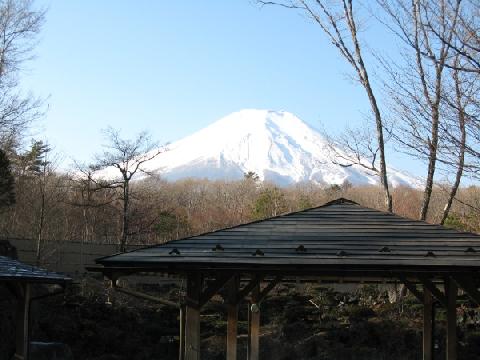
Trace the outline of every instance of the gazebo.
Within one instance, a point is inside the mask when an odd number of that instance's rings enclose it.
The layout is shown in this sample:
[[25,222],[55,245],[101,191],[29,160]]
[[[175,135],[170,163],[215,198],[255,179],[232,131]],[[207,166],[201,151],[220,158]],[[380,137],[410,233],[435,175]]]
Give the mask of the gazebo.
[[32,301],[57,294],[59,292],[47,292],[41,295],[32,296],[32,288],[36,285],[59,285],[63,287],[71,280],[69,277],[58,273],[48,271],[37,267],[31,266],[5,256],[0,256],[0,286],[4,286],[13,294],[16,299],[16,316],[15,343],[16,347],[14,359],[29,359],[29,339],[30,331],[29,327],[30,321],[30,306]]
[[185,302],[181,306],[180,359],[200,360],[200,313],[202,306],[221,290],[228,308],[226,359],[237,360],[237,325],[239,301],[246,298],[250,301],[249,312],[248,360],[258,360],[259,354],[260,301],[280,282],[292,280],[352,283],[370,283],[401,282],[423,305],[423,360],[431,360],[433,355],[433,328],[435,320],[434,304],[438,303],[447,310],[447,360],[457,359],[456,311],[457,295],[459,287],[479,305],[480,235],[465,233],[361,206],[353,201],[341,198],[322,206],[216,231],[98,259],[96,269],[112,280],[114,287],[119,277],[137,273],[165,273],[185,276],[187,285]]

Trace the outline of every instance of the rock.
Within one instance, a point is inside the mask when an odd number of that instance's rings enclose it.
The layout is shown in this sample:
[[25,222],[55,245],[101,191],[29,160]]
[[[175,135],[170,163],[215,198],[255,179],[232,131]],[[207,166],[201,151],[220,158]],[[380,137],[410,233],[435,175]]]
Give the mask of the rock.
[[13,259],[18,259],[17,252],[16,248],[13,245],[12,246],[8,240],[0,240],[0,256],[4,256],[9,257]]
[[45,342],[30,342],[30,353],[29,360],[73,360],[73,356],[71,351],[68,345],[62,343],[52,342],[47,343]]

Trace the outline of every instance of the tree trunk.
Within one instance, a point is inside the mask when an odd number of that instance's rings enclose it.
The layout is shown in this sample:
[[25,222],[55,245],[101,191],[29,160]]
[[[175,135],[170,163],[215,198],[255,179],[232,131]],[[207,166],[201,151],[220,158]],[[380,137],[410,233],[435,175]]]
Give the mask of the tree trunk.
[[[427,215],[430,201],[433,188],[433,184],[436,167],[437,156],[438,140],[439,112],[439,104],[437,103],[432,112],[432,118],[431,139],[429,145],[428,167],[423,199],[420,214],[420,219],[425,222]],[[438,103],[441,97],[438,96]]]
[[129,181],[125,179],[123,189],[123,225],[121,242],[120,247],[120,252],[125,252],[126,250],[126,246],[128,239],[128,227],[129,223],[128,222],[129,218],[128,217],[129,195]]
[[388,212],[393,212],[393,207],[392,198],[389,189],[388,178],[386,164],[385,153],[384,140],[383,129],[383,125],[381,117],[380,112],[377,105],[376,100],[369,86],[367,92],[375,114],[375,118],[377,133],[377,140],[379,149],[380,161],[380,181],[383,188],[385,199],[385,204]]
[[434,145],[430,143],[430,151],[428,165],[427,177],[424,190],[422,205],[420,213],[420,220],[425,221],[427,214],[433,188],[433,180],[435,171],[436,163],[436,144],[435,146],[435,150],[433,150]]
[[442,226],[445,222],[448,216],[451,206],[456,195],[460,184],[463,173],[464,159],[464,154],[465,152],[464,147],[460,150],[461,154],[460,156],[459,154],[459,162],[457,170],[456,177],[455,181],[451,188],[447,202],[444,208],[442,218],[440,222]]
[[367,93],[375,118],[377,138],[378,145],[380,158],[380,171],[379,175],[381,184],[383,188],[385,199],[385,204],[387,211],[392,212],[393,210],[392,198],[389,189],[387,170],[386,166],[385,151],[383,129],[383,124],[381,114],[375,97],[369,81],[368,75],[365,69],[363,69],[363,61],[360,61],[360,65],[362,66],[361,77],[363,79],[362,83]]
[[365,89],[375,118],[377,140],[380,159],[380,170],[379,175],[381,184],[383,188],[385,196],[385,204],[388,212],[392,212],[393,209],[392,200],[389,189],[385,155],[385,151],[383,129],[383,122],[380,110],[370,82],[368,74],[363,58],[360,45],[358,41],[357,30],[353,13],[353,4],[352,0],[348,0],[348,7],[345,7],[345,13],[350,31],[355,51],[356,61],[358,65],[358,68],[356,67],[361,83]]
[[43,238],[44,219],[45,217],[45,193],[44,184],[42,184],[41,189],[41,205],[39,217],[39,224],[37,230],[37,234],[36,255],[36,265],[39,266],[41,262],[41,253]]
[[466,136],[465,119],[465,115],[464,108],[461,101],[462,93],[459,83],[458,75],[455,71],[454,75],[456,95],[456,105],[458,109],[458,121],[460,132],[460,140],[459,147],[458,164],[455,181],[451,188],[447,202],[444,208],[442,218],[439,224],[443,225],[447,219],[451,206],[456,195],[460,184],[463,173],[464,167],[465,156]]
[[[423,67],[422,58],[424,55],[421,50],[418,36],[420,32],[425,33],[425,30],[420,13],[422,8],[419,1],[413,2],[413,14],[415,18],[415,41],[416,59],[425,98],[431,110],[431,130],[429,142],[428,169],[422,205],[420,213],[420,220],[426,220],[432,192],[437,159],[437,152],[439,139],[438,137],[440,117],[440,104],[442,96],[443,84],[443,79],[442,79],[444,67],[449,54],[449,47],[444,43],[439,51],[438,59],[434,57],[435,74],[434,97],[430,97],[428,88],[427,77]],[[428,35],[425,41],[428,52],[433,53],[431,46],[428,41]],[[459,2],[457,2],[453,24],[456,24],[456,17],[458,13],[458,6]],[[445,17],[445,6],[442,6],[440,16]],[[448,37],[450,40],[453,35],[453,28],[451,28]]]

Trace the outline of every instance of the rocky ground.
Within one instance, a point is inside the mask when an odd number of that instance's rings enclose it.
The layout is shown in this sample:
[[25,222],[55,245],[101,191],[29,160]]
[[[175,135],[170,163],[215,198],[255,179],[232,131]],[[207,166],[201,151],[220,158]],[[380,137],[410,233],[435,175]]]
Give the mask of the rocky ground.
[[[323,286],[305,286],[300,289],[294,285],[282,285],[261,304],[262,318],[261,359],[289,360],[404,360],[421,358],[421,335],[422,307],[415,299],[409,296],[393,304],[389,303],[387,295],[370,286],[348,293],[341,293]],[[115,295],[113,304],[108,304],[102,282],[91,279],[72,288],[66,295],[44,300],[34,305],[32,312],[33,324],[32,339],[38,341],[55,341],[67,344],[76,360],[111,360],[178,359],[178,312],[165,306],[160,306],[122,295]],[[202,313],[202,359],[213,360],[224,359],[226,325],[225,308],[219,298],[207,304]],[[480,359],[480,314],[467,302],[459,307],[459,359]],[[0,353],[0,360],[9,360],[9,353],[13,348],[12,327],[13,309],[11,300],[3,294],[0,298],[2,309],[0,323]],[[444,357],[445,312],[437,311],[438,325],[436,329],[436,349],[438,358]],[[239,346],[240,358],[245,358],[247,326],[246,317],[247,304],[241,304],[239,331]],[[161,296],[176,301],[182,290],[173,285],[160,287],[149,286],[141,290]]]

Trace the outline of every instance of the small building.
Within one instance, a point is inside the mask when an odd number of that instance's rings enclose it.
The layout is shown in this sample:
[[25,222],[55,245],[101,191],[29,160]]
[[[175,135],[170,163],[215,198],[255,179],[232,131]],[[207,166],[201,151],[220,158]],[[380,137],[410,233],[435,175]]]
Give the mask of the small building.
[[280,282],[290,280],[354,283],[403,283],[423,306],[424,319],[423,330],[423,360],[431,360],[433,355],[433,328],[435,320],[434,302],[444,307],[447,313],[447,360],[457,359],[456,311],[457,295],[459,287],[480,305],[479,283],[480,279],[480,236],[405,218],[389,213],[367,208],[347,199],[338,199],[322,206],[195,236],[98,259],[99,266],[95,269],[111,279],[115,287],[117,278],[137,273],[166,273],[184,276],[187,281],[186,298],[181,306],[180,359],[200,360],[200,312],[204,304],[221,289],[226,290],[225,301],[228,308],[227,342],[226,359],[237,360],[237,322],[239,301],[246,298],[250,301],[249,322],[248,360],[257,360],[259,355],[260,301]]
[[[50,285],[59,285],[63,288],[71,279],[61,274],[52,272],[32,266],[23,263],[5,256],[0,256],[0,285],[6,288],[16,298],[16,307],[15,352],[14,359],[29,359],[29,354],[30,332],[29,328],[30,320],[30,310],[31,302],[38,299],[57,294],[57,290],[52,292],[47,287]],[[36,294],[35,287],[39,287],[39,285],[44,285],[42,288],[43,294]]]

